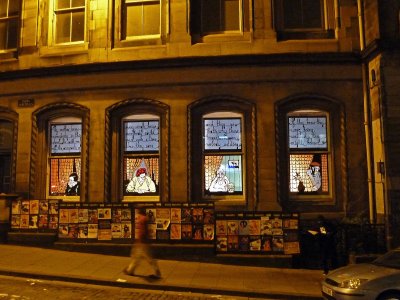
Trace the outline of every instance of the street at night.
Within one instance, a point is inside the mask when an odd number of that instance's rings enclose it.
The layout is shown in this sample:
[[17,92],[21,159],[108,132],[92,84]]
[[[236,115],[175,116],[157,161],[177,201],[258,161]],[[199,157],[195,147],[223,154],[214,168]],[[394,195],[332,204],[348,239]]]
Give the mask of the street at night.
[[38,299],[43,300],[60,300],[65,299],[70,300],[81,299],[91,300],[89,299],[104,300],[116,299],[123,300],[128,299],[167,300],[214,300],[218,299],[225,300],[247,300],[256,298],[216,295],[212,295],[184,292],[176,292],[138,289],[93,285],[56,281],[42,280],[14,277],[0,276],[0,299],[15,300],[34,300]]

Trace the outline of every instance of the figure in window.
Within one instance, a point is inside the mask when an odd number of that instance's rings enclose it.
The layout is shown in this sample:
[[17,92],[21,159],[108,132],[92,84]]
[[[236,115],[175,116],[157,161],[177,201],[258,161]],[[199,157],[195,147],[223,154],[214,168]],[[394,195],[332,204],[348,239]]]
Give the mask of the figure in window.
[[309,168],[307,171],[307,176],[308,174],[310,181],[311,179],[312,187],[312,191],[316,191],[320,190],[322,182],[321,182],[320,163],[315,161],[312,161]]
[[80,182],[79,182],[77,173],[74,172],[69,175],[69,180],[67,184],[65,194],[68,196],[75,196],[80,194]]
[[209,187],[209,191],[212,192],[228,192],[228,190],[230,186],[230,182],[228,178],[225,174],[225,171],[223,167],[222,166],[217,170],[216,175],[216,176],[212,181]]
[[156,187],[154,182],[151,177],[147,175],[147,169],[145,168],[138,168],[135,175],[131,180],[128,185],[126,189],[126,192],[133,193],[138,193],[142,194],[143,193],[156,192]]

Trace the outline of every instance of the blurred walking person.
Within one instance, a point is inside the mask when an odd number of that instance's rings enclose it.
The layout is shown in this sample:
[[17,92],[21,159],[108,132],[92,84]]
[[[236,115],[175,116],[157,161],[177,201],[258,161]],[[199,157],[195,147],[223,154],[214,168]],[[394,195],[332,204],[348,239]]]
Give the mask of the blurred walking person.
[[124,270],[124,274],[135,276],[135,272],[140,265],[141,265],[143,261],[147,262],[152,268],[154,272],[150,277],[155,278],[161,278],[161,273],[157,261],[151,255],[149,247],[147,237],[148,239],[148,219],[146,215],[146,211],[143,207],[138,210],[138,215],[135,221],[136,230],[135,231],[135,241],[132,247],[131,252],[131,260],[128,266]]

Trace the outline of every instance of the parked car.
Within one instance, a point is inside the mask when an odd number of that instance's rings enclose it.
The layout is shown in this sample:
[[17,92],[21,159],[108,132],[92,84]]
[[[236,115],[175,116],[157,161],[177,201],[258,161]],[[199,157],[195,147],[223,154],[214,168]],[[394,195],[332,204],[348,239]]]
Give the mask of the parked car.
[[330,272],[325,278],[322,283],[322,294],[324,299],[335,300],[347,300],[352,299],[363,300],[384,300],[395,299],[400,300],[400,248],[390,251],[369,263],[354,264],[339,268]]

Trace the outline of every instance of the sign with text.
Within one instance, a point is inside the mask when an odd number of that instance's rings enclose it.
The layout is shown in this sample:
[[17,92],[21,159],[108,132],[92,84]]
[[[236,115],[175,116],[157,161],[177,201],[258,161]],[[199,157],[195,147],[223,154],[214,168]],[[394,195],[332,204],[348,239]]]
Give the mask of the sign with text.
[[242,145],[241,144],[241,118],[234,118],[232,119],[204,119],[204,150],[240,150]]
[[70,123],[68,124],[55,124],[51,125],[51,154],[63,154],[80,153],[81,151],[82,123]]
[[159,120],[153,120],[151,121],[128,121],[124,123],[125,137],[125,151],[131,152],[155,151],[159,150]]
[[326,125],[327,121],[326,117],[288,117],[289,139],[289,145],[290,149],[327,149],[327,129]]

